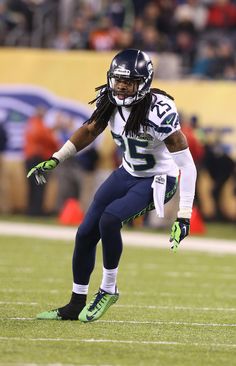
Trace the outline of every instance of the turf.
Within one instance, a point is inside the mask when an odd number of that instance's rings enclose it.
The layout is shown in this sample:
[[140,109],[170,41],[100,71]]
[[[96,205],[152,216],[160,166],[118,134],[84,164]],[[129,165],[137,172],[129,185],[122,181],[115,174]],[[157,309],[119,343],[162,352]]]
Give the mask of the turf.
[[[0,305],[0,365],[66,365],[107,366],[154,365],[163,366],[236,365],[236,282],[235,255],[218,255],[180,251],[175,254],[168,250],[125,247],[120,267],[118,285],[121,296],[116,305],[112,306],[100,321],[88,324],[78,322],[36,321],[34,316],[39,312],[65,304],[70,296],[71,282],[71,256],[74,245],[70,242],[22,238],[0,237],[0,270],[1,274],[0,291],[1,296]],[[92,277],[89,298],[99,286],[101,277],[101,250],[99,246],[96,267]]]

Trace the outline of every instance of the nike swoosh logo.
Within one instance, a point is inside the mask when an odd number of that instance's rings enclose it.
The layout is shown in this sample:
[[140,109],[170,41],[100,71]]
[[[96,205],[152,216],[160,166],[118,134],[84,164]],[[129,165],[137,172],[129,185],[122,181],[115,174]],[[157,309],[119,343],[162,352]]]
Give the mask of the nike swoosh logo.
[[170,124],[172,121],[174,117],[175,119],[175,116],[172,116],[164,122],[167,124]]
[[86,319],[89,321],[93,320],[94,316],[95,315],[91,316],[86,315]]
[[86,319],[89,321],[93,320],[96,314],[98,313],[99,309],[97,311],[93,313],[94,314],[90,316],[86,314]]
[[62,317],[58,310],[57,311],[57,320],[62,320]]

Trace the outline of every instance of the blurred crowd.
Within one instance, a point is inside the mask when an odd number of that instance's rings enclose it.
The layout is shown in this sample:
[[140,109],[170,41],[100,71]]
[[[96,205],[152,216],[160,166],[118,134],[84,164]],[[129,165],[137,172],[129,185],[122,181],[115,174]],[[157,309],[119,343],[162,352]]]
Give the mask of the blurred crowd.
[[0,123],[0,214],[24,214],[37,217],[50,215],[58,215],[63,208],[68,199],[75,199],[80,203],[81,209],[84,213],[88,209],[96,189],[107,177],[111,172],[120,162],[120,156],[108,131],[100,136],[89,146],[78,154],[73,158],[69,159],[57,167],[53,174],[47,174],[48,185],[37,185],[35,180],[26,178],[27,173],[33,166],[42,161],[47,159],[64,144],[75,130],[80,126],[82,122],[78,125],[77,118],[73,118],[69,113],[59,111],[51,116],[50,111],[45,106],[39,105],[34,112],[25,122],[21,150],[13,158],[7,154],[11,138],[5,123]]
[[[114,50],[132,47],[141,49],[148,52],[158,53],[159,57],[164,57],[163,77],[167,77],[169,73],[174,78],[185,77],[215,79],[236,80],[235,46],[236,42],[236,0],[94,0],[0,0],[0,45],[8,47],[25,47],[52,48],[60,50],[94,50],[99,51]],[[158,78],[162,78],[162,74],[160,69]]]
[[[47,119],[47,110],[40,105],[26,123],[23,151],[24,157],[21,163],[14,161],[4,160],[4,154],[7,144],[7,136],[2,125],[0,129],[0,173],[1,177],[0,186],[0,213],[26,214],[30,216],[60,215],[68,200],[73,199],[79,202],[82,212],[86,212],[96,190],[111,172],[115,168],[121,163],[121,152],[111,138],[109,131],[105,131],[94,143],[73,158],[67,160],[51,173],[47,175],[48,185],[37,186],[33,178],[26,180],[26,174],[32,166],[50,157],[68,138],[75,129],[74,121],[59,112],[49,126]],[[197,207],[206,221],[236,222],[236,217],[236,165],[229,152],[228,148],[223,142],[223,130],[210,131],[202,128],[197,115],[187,116],[180,112],[180,120],[183,131],[187,138],[190,149],[198,171],[198,178],[195,202],[195,207]],[[164,227],[169,225],[175,217],[178,203],[178,195],[167,205],[165,220],[158,220],[154,211],[143,218],[141,224],[154,227]]]

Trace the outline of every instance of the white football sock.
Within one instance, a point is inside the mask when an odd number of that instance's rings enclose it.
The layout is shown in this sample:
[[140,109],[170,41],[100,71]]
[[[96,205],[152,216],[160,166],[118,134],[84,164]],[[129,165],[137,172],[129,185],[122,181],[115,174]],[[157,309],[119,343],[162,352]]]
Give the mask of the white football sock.
[[73,286],[72,291],[77,294],[86,294],[84,295],[88,294],[88,291],[89,285],[82,285],[74,283],[73,282]]
[[100,288],[105,291],[111,294],[114,294],[116,291],[116,281],[118,270],[118,268],[112,269],[107,269],[103,267],[103,275],[102,282]]

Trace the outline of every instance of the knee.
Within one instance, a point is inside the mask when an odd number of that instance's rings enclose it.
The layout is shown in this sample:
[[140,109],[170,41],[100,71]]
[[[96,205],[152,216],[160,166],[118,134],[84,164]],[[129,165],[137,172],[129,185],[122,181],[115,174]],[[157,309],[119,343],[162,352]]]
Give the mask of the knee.
[[109,213],[106,212],[102,214],[99,224],[100,231],[103,230],[113,230],[116,228],[120,229],[122,225],[121,222],[121,220],[117,217]]
[[81,225],[78,229],[76,235],[76,242],[79,243],[86,239],[89,235],[89,229],[86,225],[82,224]]

